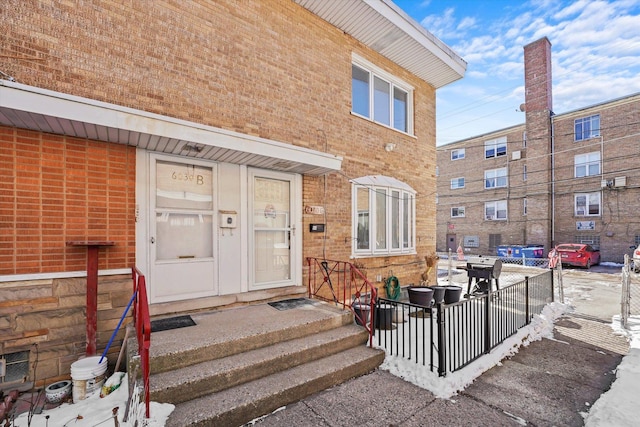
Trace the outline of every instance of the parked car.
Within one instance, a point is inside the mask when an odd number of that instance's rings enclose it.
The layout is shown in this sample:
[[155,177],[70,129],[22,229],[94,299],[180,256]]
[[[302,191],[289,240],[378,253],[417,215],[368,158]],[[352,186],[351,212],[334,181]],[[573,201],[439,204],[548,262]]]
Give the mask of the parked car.
[[581,267],[589,269],[592,265],[596,265],[600,263],[600,251],[587,244],[561,244],[556,247],[557,252],[560,256],[560,260],[563,265],[568,265]]
[[[640,245],[638,245],[633,251],[633,262],[632,266],[633,270],[637,273],[640,272]],[[634,249],[633,245],[631,248]]]

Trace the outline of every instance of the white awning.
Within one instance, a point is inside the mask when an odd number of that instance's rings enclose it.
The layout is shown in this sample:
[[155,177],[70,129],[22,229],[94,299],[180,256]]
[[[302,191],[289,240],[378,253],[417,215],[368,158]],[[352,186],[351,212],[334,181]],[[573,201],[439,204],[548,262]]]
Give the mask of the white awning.
[[0,79],[0,124],[8,126],[138,147],[153,151],[294,173],[318,175],[341,169],[342,157],[285,143],[213,127],[107,103],[48,90]]

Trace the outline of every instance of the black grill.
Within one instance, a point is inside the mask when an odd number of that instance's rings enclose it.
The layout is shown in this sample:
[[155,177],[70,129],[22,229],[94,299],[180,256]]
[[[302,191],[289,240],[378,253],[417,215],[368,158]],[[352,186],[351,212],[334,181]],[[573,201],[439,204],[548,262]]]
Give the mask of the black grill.
[[468,279],[468,286],[467,295],[482,293],[487,293],[491,291],[492,284],[495,283],[496,289],[499,289],[499,283],[498,279],[501,272],[502,263],[500,259],[494,258],[484,258],[480,257],[472,262],[467,262],[466,267],[458,267],[467,271]]

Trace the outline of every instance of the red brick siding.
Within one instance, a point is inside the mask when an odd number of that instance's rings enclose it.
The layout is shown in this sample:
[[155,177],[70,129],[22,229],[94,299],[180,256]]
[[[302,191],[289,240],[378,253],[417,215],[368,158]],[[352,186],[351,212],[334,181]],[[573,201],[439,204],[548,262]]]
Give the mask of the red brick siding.
[[135,225],[134,219],[135,199],[135,149],[126,146],[58,136],[25,130],[0,127],[0,178],[3,190],[0,199],[0,230],[2,235],[0,249],[0,274],[22,274],[86,270],[86,248],[66,246],[66,242],[77,240],[114,240],[115,246],[100,251],[99,269],[129,268],[135,263]]

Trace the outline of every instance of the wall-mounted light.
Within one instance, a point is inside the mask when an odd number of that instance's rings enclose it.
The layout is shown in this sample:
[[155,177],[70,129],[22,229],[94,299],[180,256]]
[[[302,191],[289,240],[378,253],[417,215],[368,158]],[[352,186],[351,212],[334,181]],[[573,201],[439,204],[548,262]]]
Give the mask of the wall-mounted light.
[[393,151],[396,147],[396,144],[394,143],[387,143],[385,146],[385,151],[389,152]]

